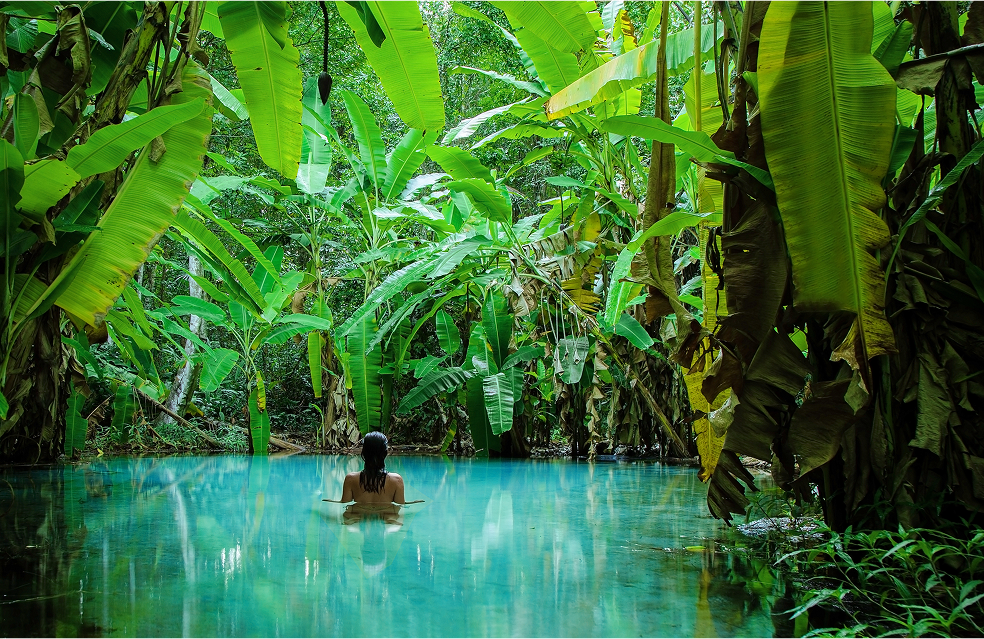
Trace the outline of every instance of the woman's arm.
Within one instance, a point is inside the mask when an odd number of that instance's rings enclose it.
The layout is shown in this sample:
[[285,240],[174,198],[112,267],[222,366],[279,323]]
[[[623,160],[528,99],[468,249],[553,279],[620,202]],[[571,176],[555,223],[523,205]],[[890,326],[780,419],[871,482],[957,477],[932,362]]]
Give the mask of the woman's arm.
[[387,478],[392,480],[394,484],[394,493],[392,499],[393,503],[401,504],[405,503],[405,487],[403,479],[399,474],[393,473],[388,473]]
[[343,491],[340,503],[346,503],[354,500],[353,487],[354,482],[358,482],[358,473],[350,473],[345,478],[343,482]]

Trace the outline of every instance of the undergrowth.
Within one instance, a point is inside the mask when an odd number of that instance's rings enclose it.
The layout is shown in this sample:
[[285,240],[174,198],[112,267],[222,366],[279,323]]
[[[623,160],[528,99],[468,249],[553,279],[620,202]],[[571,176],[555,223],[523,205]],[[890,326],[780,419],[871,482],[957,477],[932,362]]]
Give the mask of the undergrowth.
[[813,629],[805,636],[984,636],[984,529],[966,525],[967,534],[958,536],[931,529],[856,531],[849,529],[842,534],[827,530],[822,542],[784,554],[775,564],[791,572],[798,585],[797,605],[789,612],[795,618],[808,614]]

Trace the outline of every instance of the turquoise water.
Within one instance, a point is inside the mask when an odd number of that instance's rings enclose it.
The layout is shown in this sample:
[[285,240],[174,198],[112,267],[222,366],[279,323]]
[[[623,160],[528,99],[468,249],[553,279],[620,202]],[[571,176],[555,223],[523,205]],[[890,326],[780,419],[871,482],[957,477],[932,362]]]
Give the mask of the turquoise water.
[[646,463],[573,463],[565,461],[448,460],[428,457],[390,457],[387,468],[405,476],[407,499],[426,499],[426,503],[404,507],[398,516],[345,517],[346,506],[320,501],[340,496],[343,475],[360,468],[357,457],[301,456],[269,458],[220,457],[128,458],[38,469],[0,468],[0,631],[6,636],[766,636],[790,632],[772,621],[780,588],[754,567],[714,548],[723,525],[706,514],[705,491],[693,469]]

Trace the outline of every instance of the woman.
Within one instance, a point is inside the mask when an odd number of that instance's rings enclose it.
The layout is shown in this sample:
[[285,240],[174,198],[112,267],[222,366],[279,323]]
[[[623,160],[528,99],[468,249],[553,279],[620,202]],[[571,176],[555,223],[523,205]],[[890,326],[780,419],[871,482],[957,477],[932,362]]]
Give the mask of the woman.
[[404,480],[399,474],[387,472],[385,468],[385,461],[388,451],[388,441],[384,434],[374,430],[364,437],[361,456],[364,462],[364,469],[360,472],[348,473],[343,483],[342,503],[354,501],[358,504],[374,504],[387,505],[392,503],[405,504]]

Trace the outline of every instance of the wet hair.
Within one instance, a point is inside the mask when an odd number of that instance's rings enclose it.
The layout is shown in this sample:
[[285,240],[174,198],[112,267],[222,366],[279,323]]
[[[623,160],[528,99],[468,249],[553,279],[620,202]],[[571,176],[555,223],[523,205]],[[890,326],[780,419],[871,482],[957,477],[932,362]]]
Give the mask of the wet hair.
[[359,487],[368,492],[381,493],[386,479],[385,460],[388,450],[388,440],[382,432],[372,431],[367,434],[363,440],[362,451],[361,455],[364,462],[364,469],[360,472]]

